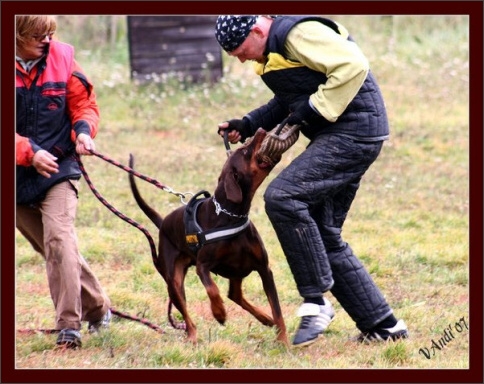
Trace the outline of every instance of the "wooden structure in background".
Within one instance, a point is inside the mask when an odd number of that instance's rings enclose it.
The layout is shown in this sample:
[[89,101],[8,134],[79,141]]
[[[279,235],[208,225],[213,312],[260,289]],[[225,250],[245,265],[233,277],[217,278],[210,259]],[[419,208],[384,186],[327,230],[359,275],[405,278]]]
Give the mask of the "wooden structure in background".
[[214,82],[220,79],[223,73],[222,60],[222,51],[215,38],[214,32],[216,16],[206,16],[200,15],[190,16],[186,15],[176,16],[159,16],[148,15],[144,16],[127,16],[130,61],[131,71],[131,78],[144,82],[153,80],[166,75],[174,75],[184,81],[195,82]]

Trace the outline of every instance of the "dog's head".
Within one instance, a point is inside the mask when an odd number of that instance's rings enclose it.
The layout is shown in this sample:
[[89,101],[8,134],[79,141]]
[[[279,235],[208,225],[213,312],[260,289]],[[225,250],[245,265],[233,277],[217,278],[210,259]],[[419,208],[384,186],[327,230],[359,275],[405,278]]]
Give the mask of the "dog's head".
[[261,146],[262,142],[266,136],[266,131],[260,127],[251,139],[247,140],[245,144],[237,149],[228,157],[220,175],[218,189],[223,188],[227,199],[233,203],[240,204],[245,199],[250,204],[255,192],[274,167],[276,165],[263,162],[258,158],[257,153]]

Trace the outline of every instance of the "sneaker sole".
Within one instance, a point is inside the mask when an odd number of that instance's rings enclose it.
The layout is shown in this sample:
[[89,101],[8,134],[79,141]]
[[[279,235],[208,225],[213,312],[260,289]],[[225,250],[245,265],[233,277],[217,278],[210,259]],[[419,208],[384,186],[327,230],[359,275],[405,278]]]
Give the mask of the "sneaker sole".
[[82,346],[82,342],[80,338],[80,334],[77,336],[71,332],[65,332],[65,333],[61,331],[61,332],[56,342],[57,347],[65,349],[75,349]]
[[320,333],[316,338],[300,343],[296,344],[292,344],[293,349],[294,348],[297,348],[306,347],[316,342],[320,337],[323,333]]
[[292,344],[292,345],[294,348],[305,347],[310,345],[317,341],[326,331],[334,319],[334,314],[333,316],[327,325],[326,328],[313,339],[300,343],[296,344]]
[[75,349],[80,348],[82,347],[82,343],[78,342],[63,342],[61,343],[57,343],[56,345],[56,349]]
[[74,349],[82,347],[82,343],[81,340],[77,339],[73,340],[64,340],[56,342],[56,344],[57,348],[70,349]]

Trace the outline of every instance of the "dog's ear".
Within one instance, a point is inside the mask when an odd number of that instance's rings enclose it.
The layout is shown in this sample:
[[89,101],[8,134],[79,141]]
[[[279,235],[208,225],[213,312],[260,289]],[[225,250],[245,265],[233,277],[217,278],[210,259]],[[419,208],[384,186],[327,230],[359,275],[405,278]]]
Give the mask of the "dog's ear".
[[224,187],[227,199],[232,202],[237,203],[241,203],[242,201],[242,191],[237,181],[237,175],[231,172],[226,175],[228,176],[224,178]]

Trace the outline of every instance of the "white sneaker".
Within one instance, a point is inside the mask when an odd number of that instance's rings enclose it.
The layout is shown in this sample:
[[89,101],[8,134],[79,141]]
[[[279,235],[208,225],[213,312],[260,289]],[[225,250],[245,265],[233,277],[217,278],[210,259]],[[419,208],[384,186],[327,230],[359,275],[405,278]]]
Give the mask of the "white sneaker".
[[316,341],[320,334],[324,332],[332,321],[335,315],[335,312],[330,301],[324,298],[325,305],[321,305],[310,303],[303,303],[298,310],[297,316],[301,317],[301,321],[293,341],[293,346],[306,346]]
[[371,331],[361,333],[357,338],[357,341],[360,342],[365,343],[377,341],[383,341],[403,339],[409,336],[407,327],[404,321],[400,318],[394,327],[388,328],[377,328]]

